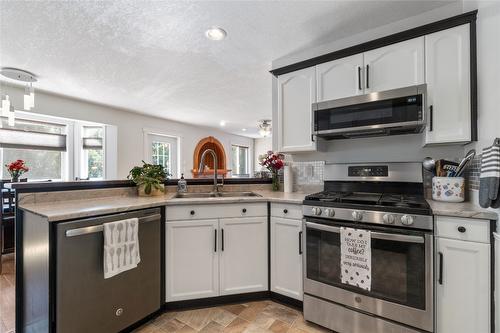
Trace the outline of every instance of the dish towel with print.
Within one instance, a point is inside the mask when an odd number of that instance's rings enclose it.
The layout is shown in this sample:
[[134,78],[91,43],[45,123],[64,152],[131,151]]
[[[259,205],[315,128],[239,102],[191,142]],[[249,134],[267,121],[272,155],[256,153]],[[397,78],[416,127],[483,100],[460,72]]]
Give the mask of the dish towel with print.
[[132,219],[127,219],[103,224],[104,232],[104,278],[107,279],[128,270],[136,268],[140,261],[140,256],[138,234],[139,223],[138,218],[130,218]]
[[480,189],[479,190],[479,204],[484,208],[492,207],[495,208],[500,208],[500,198],[499,194],[500,188],[500,146],[494,145],[483,149],[481,157]]
[[341,282],[353,286],[369,291],[371,290],[371,231],[342,227],[340,230],[341,244]]

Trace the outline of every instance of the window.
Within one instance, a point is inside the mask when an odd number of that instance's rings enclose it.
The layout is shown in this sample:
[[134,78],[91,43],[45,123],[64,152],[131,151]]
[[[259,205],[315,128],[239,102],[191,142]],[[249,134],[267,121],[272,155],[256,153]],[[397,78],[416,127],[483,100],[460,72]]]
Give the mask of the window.
[[145,139],[145,143],[146,159],[149,163],[155,164],[159,164],[165,167],[166,171],[172,176],[170,177],[176,178],[179,176],[177,172],[178,168],[177,163],[178,159],[177,154],[178,149],[177,145],[178,139],[175,137],[157,134],[150,133],[146,133]]
[[82,179],[103,179],[105,175],[104,172],[104,126],[84,125],[82,128],[82,141],[81,152],[82,156],[81,163],[81,170],[80,174]]
[[236,145],[232,145],[232,173],[234,176],[249,177],[249,167],[248,163],[249,161],[248,157],[249,153],[249,148],[247,147]]
[[30,181],[35,180],[71,180],[76,178],[93,180],[116,177],[116,127],[108,125],[74,120],[20,111],[15,111],[18,115],[13,126],[8,126],[6,118],[0,117],[0,178],[9,180],[10,176],[4,165],[18,159],[23,159],[30,170],[20,178],[26,178]]
[[65,176],[65,167],[66,137],[67,125],[26,119],[16,119],[15,126],[8,126],[6,118],[2,117],[0,123],[0,153],[2,166],[1,173],[2,179],[9,179],[10,176],[5,165],[18,159],[24,160],[29,168],[29,172],[20,177],[25,177],[31,180],[49,180],[47,179],[62,180]]
[[169,143],[155,141],[153,142],[152,143],[152,163],[161,165],[168,171],[166,172],[170,172],[171,168],[170,154],[171,148]]

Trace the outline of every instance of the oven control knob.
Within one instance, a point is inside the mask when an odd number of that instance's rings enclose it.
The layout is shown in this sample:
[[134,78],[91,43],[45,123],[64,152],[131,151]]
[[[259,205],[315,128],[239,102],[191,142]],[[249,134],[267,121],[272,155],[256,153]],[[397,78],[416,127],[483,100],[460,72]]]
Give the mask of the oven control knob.
[[328,217],[333,217],[335,216],[335,212],[334,209],[326,209],[325,211],[325,215]]
[[319,215],[317,216],[321,215],[322,212],[321,208],[317,207],[313,207],[312,209],[312,213],[315,215]]
[[359,221],[363,219],[363,213],[359,211],[353,211],[352,214],[352,216],[355,221]]
[[413,218],[412,216],[408,215],[403,215],[401,218],[401,223],[404,225],[408,225],[408,226],[413,224],[414,223]]
[[395,220],[395,219],[394,215],[390,214],[385,214],[383,217],[383,222],[386,224],[394,224]]

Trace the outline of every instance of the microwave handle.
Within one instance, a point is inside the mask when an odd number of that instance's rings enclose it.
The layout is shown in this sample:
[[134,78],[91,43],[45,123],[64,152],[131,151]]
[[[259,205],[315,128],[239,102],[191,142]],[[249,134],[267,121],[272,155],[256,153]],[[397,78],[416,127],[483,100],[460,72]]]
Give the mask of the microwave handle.
[[[419,243],[421,244],[425,242],[424,237],[418,236],[398,234],[385,233],[377,232],[371,232],[371,238],[375,239],[411,243]],[[340,227],[331,226],[310,222],[306,222],[306,227],[309,228],[329,232],[340,233]]]

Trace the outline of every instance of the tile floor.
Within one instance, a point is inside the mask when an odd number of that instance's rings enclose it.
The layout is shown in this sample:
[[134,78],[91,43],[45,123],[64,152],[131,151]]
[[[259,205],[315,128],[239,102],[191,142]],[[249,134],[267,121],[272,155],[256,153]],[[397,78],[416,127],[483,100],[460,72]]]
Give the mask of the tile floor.
[[332,332],[318,326],[305,322],[301,312],[283,305],[270,301],[258,301],[246,303],[207,308],[175,312],[168,312],[160,316],[136,330],[135,333],[189,333],[193,332],[212,333],[220,332],[229,333],[312,333]]
[[[219,332],[238,333],[312,333],[332,332],[318,326],[305,322],[301,312],[283,305],[270,301],[257,301],[253,302],[192,310],[167,312],[137,329],[133,333],[188,333],[192,332],[213,333]],[[15,301],[15,280],[14,255],[3,256],[3,270],[0,276],[0,333],[14,333]]]

